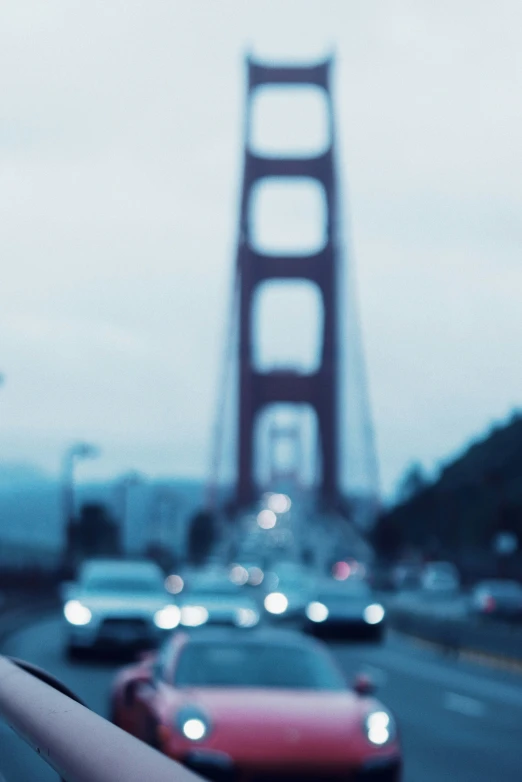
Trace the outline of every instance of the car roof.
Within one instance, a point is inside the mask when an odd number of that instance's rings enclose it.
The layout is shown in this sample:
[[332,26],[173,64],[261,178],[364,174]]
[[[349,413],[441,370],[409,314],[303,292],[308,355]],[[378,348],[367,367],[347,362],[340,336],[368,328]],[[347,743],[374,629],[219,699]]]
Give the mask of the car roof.
[[157,575],[162,573],[160,567],[154,562],[147,560],[140,560],[132,561],[128,560],[106,559],[96,559],[85,561],[81,567],[81,576],[104,573],[102,574],[117,574],[133,576],[137,573],[143,574],[144,573]]
[[317,591],[324,592],[334,592],[337,594],[348,594],[352,591],[366,592],[371,591],[371,586],[366,580],[352,577],[344,580],[337,580],[326,576],[318,579],[316,583]]

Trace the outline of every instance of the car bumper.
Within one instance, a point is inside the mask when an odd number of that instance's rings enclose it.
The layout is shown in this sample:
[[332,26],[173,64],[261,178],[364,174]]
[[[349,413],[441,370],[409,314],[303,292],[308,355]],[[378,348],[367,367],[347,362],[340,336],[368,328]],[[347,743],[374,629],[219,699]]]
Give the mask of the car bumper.
[[330,618],[323,622],[314,622],[307,620],[304,627],[305,632],[317,637],[340,638],[347,640],[354,639],[378,639],[382,638],[385,631],[385,620],[375,624],[369,624],[362,619]]
[[396,756],[371,759],[356,767],[348,767],[341,770],[337,769],[333,772],[328,768],[303,771],[302,769],[272,767],[267,769],[236,767],[230,758],[220,753],[203,751],[191,753],[181,759],[182,764],[212,782],[400,782],[402,775],[402,762],[400,757]]

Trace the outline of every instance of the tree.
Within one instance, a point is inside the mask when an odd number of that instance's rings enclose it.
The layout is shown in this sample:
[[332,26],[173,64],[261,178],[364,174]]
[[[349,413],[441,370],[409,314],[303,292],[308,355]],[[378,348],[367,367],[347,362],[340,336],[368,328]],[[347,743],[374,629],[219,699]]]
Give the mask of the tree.
[[397,499],[399,503],[404,503],[411,499],[420,493],[429,483],[421,464],[418,462],[413,462],[407,469],[399,482],[397,492]]
[[216,521],[214,516],[210,511],[200,510],[191,518],[188,534],[188,557],[191,563],[195,565],[200,565],[204,563],[212,551],[217,539]]

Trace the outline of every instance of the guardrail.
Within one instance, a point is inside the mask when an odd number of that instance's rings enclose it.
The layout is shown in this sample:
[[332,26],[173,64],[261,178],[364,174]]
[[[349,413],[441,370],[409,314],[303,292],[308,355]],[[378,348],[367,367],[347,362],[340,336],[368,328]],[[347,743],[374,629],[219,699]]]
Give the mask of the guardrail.
[[447,651],[460,652],[465,651],[481,653],[509,661],[522,662],[522,630],[520,626],[505,624],[491,620],[482,622],[468,617],[449,617],[445,618],[391,607],[388,612],[391,627],[401,632],[441,646]]
[[67,782],[146,782],[201,782],[201,778],[109,722],[79,703],[4,657],[0,656],[0,713],[6,721],[34,750],[50,766]]

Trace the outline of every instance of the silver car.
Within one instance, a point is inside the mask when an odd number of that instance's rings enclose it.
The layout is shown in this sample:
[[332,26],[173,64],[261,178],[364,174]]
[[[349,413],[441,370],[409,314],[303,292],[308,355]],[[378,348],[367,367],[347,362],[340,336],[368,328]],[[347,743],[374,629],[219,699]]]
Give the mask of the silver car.
[[314,579],[310,571],[299,563],[286,562],[273,565],[269,572],[267,579],[267,586],[270,585],[264,600],[265,609],[272,619],[304,619],[306,607],[312,598]]
[[481,582],[474,587],[470,599],[470,607],[472,612],[479,617],[487,617],[522,622],[522,585],[514,580],[493,579]]
[[445,595],[452,595],[458,593],[460,588],[460,577],[457,568],[452,563],[446,562],[430,562],[425,565],[421,575],[421,586],[424,592],[442,596]]
[[166,590],[162,571],[155,563],[146,561],[92,560],[83,563],[77,581],[67,586],[63,608],[66,650],[69,657],[77,657],[83,652],[101,647],[125,649],[156,645],[168,631],[176,627],[180,620],[180,610]]
[[227,578],[217,577],[213,576],[194,577],[190,580],[180,599],[180,607],[181,611],[180,624],[185,627],[198,627],[204,625],[227,625],[239,628],[250,628],[256,626],[260,620],[260,614],[257,603],[243,587],[233,583]]

